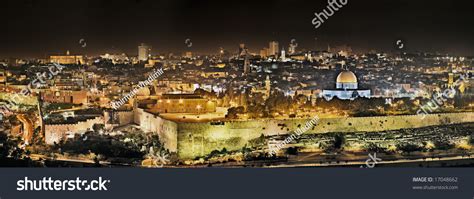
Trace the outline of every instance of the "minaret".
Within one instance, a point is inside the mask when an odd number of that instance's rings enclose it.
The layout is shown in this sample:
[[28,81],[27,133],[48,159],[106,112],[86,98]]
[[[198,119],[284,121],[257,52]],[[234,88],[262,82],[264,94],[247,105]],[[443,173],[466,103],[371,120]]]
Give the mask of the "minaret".
[[246,76],[249,72],[249,65],[250,63],[247,55],[245,55],[244,62],[244,73]]
[[341,69],[344,70],[348,70],[348,68],[345,62],[346,61],[341,61]]
[[239,49],[239,53],[238,55],[239,57],[244,59],[243,70],[244,75],[247,75],[250,71],[249,65],[250,65],[249,57],[249,53],[247,47],[246,49],[245,44],[240,44]]
[[286,53],[284,48],[282,48],[281,55],[281,59],[283,62],[286,58]]
[[448,76],[448,80],[447,87],[449,88],[453,86],[454,82],[454,75],[453,70],[453,66],[452,64],[449,68]]
[[38,102],[37,106],[39,118],[40,134],[41,137],[44,142],[46,137],[45,134],[45,129],[43,117],[44,114],[42,109],[43,103],[42,96],[41,98],[41,93],[40,91],[37,98]]
[[265,91],[265,98],[268,99],[270,95],[271,87],[271,82],[269,77],[267,74],[265,82],[266,93]]

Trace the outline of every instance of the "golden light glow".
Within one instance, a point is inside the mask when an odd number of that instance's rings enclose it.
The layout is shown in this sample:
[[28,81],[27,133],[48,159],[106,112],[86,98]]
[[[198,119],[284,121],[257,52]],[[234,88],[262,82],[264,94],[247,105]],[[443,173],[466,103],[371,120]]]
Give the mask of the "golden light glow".
[[340,83],[357,83],[357,78],[353,72],[349,71],[344,71],[340,73],[337,77],[337,82]]
[[435,146],[433,142],[429,141],[426,143],[426,144],[425,148],[430,149],[436,148],[435,147]]

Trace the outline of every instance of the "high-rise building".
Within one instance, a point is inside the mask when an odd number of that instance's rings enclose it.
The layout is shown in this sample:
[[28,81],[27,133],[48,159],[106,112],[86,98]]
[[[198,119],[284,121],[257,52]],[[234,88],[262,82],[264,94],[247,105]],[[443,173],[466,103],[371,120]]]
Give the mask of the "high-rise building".
[[263,58],[267,58],[268,50],[268,48],[262,48],[264,49],[260,50],[260,57]]
[[138,45],[138,57],[139,61],[144,61],[148,60],[148,59],[151,55],[151,46],[145,45],[147,44],[142,43],[139,47]]
[[248,56],[245,56],[244,61],[244,74],[248,74],[250,71],[250,67],[249,69],[250,62]]
[[244,59],[243,69],[244,73],[244,74],[248,74],[250,71],[249,64],[250,66],[249,56],[249,52],[247,48],[245,47],[245,43],[244,45],[243,43],[239,45],[239,57]]
[[279,43],[276,41],[272,41],[269,43],[268,56],[277,56],[279,52]]
[[242,55],[247,52],[245,52],[246,50],[246,48],[244,43],[241,43],[239,46],[239,56],[244,56]]

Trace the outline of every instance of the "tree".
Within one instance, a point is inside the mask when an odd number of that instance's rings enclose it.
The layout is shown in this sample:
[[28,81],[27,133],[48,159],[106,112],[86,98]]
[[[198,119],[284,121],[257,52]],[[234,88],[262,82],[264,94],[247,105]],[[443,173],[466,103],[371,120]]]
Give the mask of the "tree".
[[94,124],[93,127],[94,132],[99,132],[99,131],[104,129],[105,125],[103,124]]
[[410,143],[402,143],[397,145],[397,148],[403,152],[409,153],[417,151],[421,151],[422,149],[422,147],[418,146],[418,145]]
[[439,140],[434,142],[435,148],[438,150],[447,150],[452,149],[456,146],[455,145],[450,143],[451,142],[445,141],[441,141]]
[[12,137],[2,132],[0,132],[0,159],[8,159],[6,158],[20,159],[22,158],[24,154],[24,150],[19,147],[19,146],[21,142],[19,138],[17,137]]
[[205,159],[209,160],[210,159],[214,157],[218,157],[220,156],[229,154],[229,150],[228,152],[226,148],[224,148],[220,151],[218,150],[214,150],[210,152],[212,153],[209,153]]
[[249,142],[251,146],[252,147],[256,148],[262,146],[266,144],[266,140],[264,135],[262,134],[261,133],[260,137],[250,140]]
[[336,133],[331,141],[327,142],[326,144],[322,144],[321,147],[323,150],[323,151],[327,153],[340,151],[345,143],[345,138],[343,134],[337,133]]
[[199,88],[195,90],[194,93],[194,94],[202,96],[208,98],[213,98],[217,97],[217,94],[213,92],[209,92],[201,88]]
[[286,154],[291,155],[297,155],[298,154],[298,150],[297,147],[290,147],[286,149]]
[[294,100],[299,105],[303,105],[308,101],[308,97],[304,95],[300,94],[296,96]]
[[228,110],[226,117],[228,119],[237,119],[238,117],[237,113],[238,114],[243,114],[244,112],[244,108],[242,107],[233,107],[229,109]]
[[386,152],[386,149],[378,146],[377,144],[373,143],[368,143],[365,147],[365,149],[370,153],[374,153],[372,152],[378,153],[382,153]]
[[341,149],[345,142],[345,138],[344,135],[340,134],[336,134],[334,138],[334,148],[337,149]]

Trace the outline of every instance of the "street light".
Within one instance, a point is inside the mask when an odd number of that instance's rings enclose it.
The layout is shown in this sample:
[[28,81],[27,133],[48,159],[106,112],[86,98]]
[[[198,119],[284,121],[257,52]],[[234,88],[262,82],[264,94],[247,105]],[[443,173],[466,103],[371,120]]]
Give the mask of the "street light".
[[198,110],[198,114],[200,114],[200,111],[202,107],[201,105],[197,105],[196,108]]

